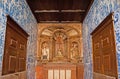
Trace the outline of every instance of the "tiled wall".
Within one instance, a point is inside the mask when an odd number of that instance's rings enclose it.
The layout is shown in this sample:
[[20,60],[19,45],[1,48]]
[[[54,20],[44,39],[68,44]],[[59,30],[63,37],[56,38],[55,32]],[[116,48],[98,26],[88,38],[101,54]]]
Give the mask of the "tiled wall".
[[28,75],[29,75],[27,79],[34,79],[35,77],[35,61],[34,63],[35,59],[36,50],[37,46],[36,48],[37,32],[37,23],[29,7],[28,8],[28,3],[27,5],[26,0],[0,0],[0,73],[2,68],[2,60],[4,49],[5,36],[6,26],[6,15],[10,15],[25,31],[30,35],[28,39],[27,58],[27,71]]
[[[120,79],[120,8],[116,10],[114,14],[114,23],[115,27],[116,39],[116,48],[118,60],[118,69],[119,79]],[[119,6],[120,6],[120,5],[119,4]]]
[[[91,45],[92,47],[91,42],[92,44],[91,39],[90,33],[103,21],[103,19],[108,15],[109,15],[110,12],[114,12],[115,17],[114,15],[115,22],[114,20],[115,25],[116,39],[116,44],[118,64],[118,68],[119,68],[118,72],[120,73],[120,0],[94,0],[93,4],[89,12],[88,13],[88,14],[83,23],[83,29],[82,27],[83,33],[83,40],[84,56],[85,72],[85,79],[93,79],[92,66],[92,51],[91,47],[92,49]],[[120,77],[118,78],[120,79]]]

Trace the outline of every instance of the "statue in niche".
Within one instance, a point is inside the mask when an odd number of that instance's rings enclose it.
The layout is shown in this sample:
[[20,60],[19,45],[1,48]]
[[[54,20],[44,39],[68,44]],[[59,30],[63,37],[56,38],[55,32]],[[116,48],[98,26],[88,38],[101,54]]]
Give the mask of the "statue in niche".
[[72,45],[70,52],[71,52],[71,59],[77,59],[79,57],[79,53],[78,44],[77,42],[73,42]]
[[57,57],[63,57],[61,50],[59,49],[57,53]]
[[45,41],[42,45],[42,60],[49,60],[49,48],[47,43]]
[[56,32],[58,33],[55,33],[54,40],[55,38],[55,48],[56,46],[55,51],[57,56],[61,54],[61,56],[64,51],[64,41],[66,37],[64,33],[60,32]]

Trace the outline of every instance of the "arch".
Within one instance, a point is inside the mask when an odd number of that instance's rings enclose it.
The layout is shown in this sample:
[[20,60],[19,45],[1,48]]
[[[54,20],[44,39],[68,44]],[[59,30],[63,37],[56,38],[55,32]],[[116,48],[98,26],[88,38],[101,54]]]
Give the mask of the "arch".
[[[69,36],[68,31],[67,33],[66,28],[72,29],[77,32],[77,35],[80,35],[80,32],[78,31],[79,30],[71,26],[64,27],[62,26],[47,26],[40,31],[42,32],[39,32],[39,36],[41,36],[43,31],[45,31],[45,30],[50,28],[54,28],[54,31],[51,31],[53,35],[55,33],[53,32],[60,30],[66,33],[67,35],[68,36]],[[61,28],[62,28],[62,29],[61,30]],[[51,36],[52,36],[52,35],[51,34]]]

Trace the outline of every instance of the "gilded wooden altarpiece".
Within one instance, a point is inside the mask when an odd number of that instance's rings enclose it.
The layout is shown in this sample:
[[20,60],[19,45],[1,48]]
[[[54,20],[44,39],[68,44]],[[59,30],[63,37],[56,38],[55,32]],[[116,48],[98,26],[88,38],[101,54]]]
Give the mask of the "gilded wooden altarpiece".
[[46,24],[42,23],[38,25],[38,40],[37,44],[38,42],[37,58],[40,61],[45,63],[48,62],[73,62],[75,63],[82,62],[83,55],[82,50],[82,43],[81,24],[75,23],[63,23],[59,24],[55,23],[51,24],[51,23]]

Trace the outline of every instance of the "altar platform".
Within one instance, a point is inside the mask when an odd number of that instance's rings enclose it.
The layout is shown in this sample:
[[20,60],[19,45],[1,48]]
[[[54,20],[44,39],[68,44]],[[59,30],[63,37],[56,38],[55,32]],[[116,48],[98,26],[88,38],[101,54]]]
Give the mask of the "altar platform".
[[84,68],[83,63],[75,64],[76,63],[62,62],[56,62],[58,63],[54,62],[50,62],[52,63],[40,64],[39,63],[36,67],[36,79],[85,79],[83,78]]

